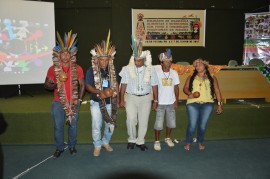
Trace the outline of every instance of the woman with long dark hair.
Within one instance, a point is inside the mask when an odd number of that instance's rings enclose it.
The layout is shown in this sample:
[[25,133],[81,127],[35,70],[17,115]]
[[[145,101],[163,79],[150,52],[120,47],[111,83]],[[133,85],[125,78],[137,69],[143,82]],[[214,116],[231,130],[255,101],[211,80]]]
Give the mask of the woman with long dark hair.
[[197,125],[197,141],[199,150],[204,150],[205,146],[203,143],[204,139],[204,135],[206,131],[207,122],[214,108],[214,100],[216,97],[217,101],[218,107],[216,111],[217,114],[221,114],[223,112],[222,105],[222,98],[218,83],[217,77],[211,75],[208,69],[209,64],[206,60],[198,59],[193,62],[194,68],[194,73],[187,78],[184,87],[183,92],[188,96],[186,108],[188,115],[188,125],[186,133],[186,143],[184,147],[189,152],[191,144],[193,140],[193,136]]

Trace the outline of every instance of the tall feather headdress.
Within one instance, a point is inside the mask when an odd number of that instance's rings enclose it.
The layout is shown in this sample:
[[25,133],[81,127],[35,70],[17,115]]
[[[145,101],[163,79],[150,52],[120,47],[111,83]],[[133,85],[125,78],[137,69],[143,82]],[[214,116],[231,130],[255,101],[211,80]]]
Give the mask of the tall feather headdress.
[[130,75],[132,79],[136,78],[135,67],[136,66],[134,62],[134,61],[137,57],[137,59],[143,58],[144,60],[144,65],[146,69],[145,70],[144,78],[144,82],[149,82],[151,76],[152,62],[152,57],[150,51],[148,50],[143,51],[143,45],[138,39],[138,42],[137,43],[131,34],[131,38],[132,42],[131,47],[133,51],[133,53],[129,61],[129,63],[127,67],[129,70]]
[[57,40],[56,42],[57,44],[55,48],[58,51],[69,51],[73,50],[74,47],[75,49],[77,42],[77,38],[76,40],[77,34],[72,34],[72,29],[71,31],[66,34],[65,32],[64,37],[64,42],[62,39],[59,33],[57,31]]
[[[57,43],[53,50],[53,58],[54,70],[56,78],[57,84],[61,84],[57,89],[62,107],[65,112],[67,118],[65,122],[71,126],[71,125],[75,115],[78,112],[76,107],[79,102],[78,100],[79,96],[78,89],[78,77],[76,60],[77,46],[76,48],[77,41],[76,36],[77,38],[77,34],[72,34],[72,30],[67,33],[64,34],[64,38],[63,40],[58,32],[57,33],[57,38],[56,43]],[[70,73],[66,72],[66,77],[70,79],[70,81],[68,82],[60,80],[63,73],[63,64],[60,55],[63,51],[68,51],[68,52],[71,56],[69,63],[69,67]],[[67,94],[67,93],[64,86],[69,85],[70,91],[71,89],[70,94]]]
[[95,51],[91,51],[91,52],[93,56],[104,57],[102,56],[106,57],[110,57],[115,55],[116,51],[116,49],[114,45],[113,46],[111,41],[110,43],[110,30],[109,30],[106,41],[106,43],[104,39],[100,44],[96,44],[94,48]]
[[135,58],[143,58],[146,56],[143,56],[143,45],[140,40],[136,41],[135,40],[132,34],[131,36],[131,40],[132,42],[131,47],[133,51],[133,54]]

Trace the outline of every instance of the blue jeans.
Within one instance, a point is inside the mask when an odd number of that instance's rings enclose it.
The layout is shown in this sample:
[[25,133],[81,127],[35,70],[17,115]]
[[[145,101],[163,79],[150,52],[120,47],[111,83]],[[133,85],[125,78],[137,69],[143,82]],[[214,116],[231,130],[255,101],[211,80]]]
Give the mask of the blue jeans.
[[214,103],[205,103],[201,104],[197,103],[189,103],[191,104],[187,104],[187,108],[186,108],[188,116],[188,125],[186,133],[186,143],[191,144],[193,139],[194,133],[196,128],[196,124],[198,126],[197,133],[197,142],[199,143],[203,143],[204,139],[204,133],[205,135],[208,120],[212,112],[214,107]]
[[[95,147],[101,147],[103,143],[104,144],[109,144],[112,134],[109,130],[109,128],[110,124],[105,122],[104,123],[105,125],[103,138],[101,137],[102,121],[103,123],[102,115],[100,110],[99,103],[92,100],[90,100],[90,108],[92,119],[92,133],[93,143]],[[111,114],[111,104],[106,104],[106,108],[109,114],[110,116]]]
[[[64,128],[66,116],[65,112],[62,107],[61,103],[58,101],[53,101],[51,108],[51,114],[54,125],[54,140],[56,148],[57,149],[61,151],[64,150],[65,145],[64,144]],[[79,116],[79,112],[80,104],[76,105],[77,111],[73,119],[72,120],[71,126],[68,127],[68,147],[71,148],[76,146],[77,140],[77,123]]]

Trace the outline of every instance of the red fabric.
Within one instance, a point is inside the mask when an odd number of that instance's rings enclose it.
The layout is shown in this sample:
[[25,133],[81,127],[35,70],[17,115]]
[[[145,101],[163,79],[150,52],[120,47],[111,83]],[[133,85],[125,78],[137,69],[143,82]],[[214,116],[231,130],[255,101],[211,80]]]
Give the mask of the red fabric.
[[[71,96],[71,70],[69,70],[69,67],[63,67],[63,69],[66,73],[67,71],[68,78],[66,82],[65,83],[64,82],[65,88],[67,95],[68,102],[70,102]],[[48,70],[47,74],[47,78],[49,78],[53,79],[56,84],[56,78],[54,70],[54,66],[51,66]],[[80,79],[84,78],[83,68],[82,70],[81,66],[77,65],[77,69],[78,79]],[[54,92],[54,99],[55,101],[59,101],[60,99],[59,100],[59,95],[57,89],[55,89]]]

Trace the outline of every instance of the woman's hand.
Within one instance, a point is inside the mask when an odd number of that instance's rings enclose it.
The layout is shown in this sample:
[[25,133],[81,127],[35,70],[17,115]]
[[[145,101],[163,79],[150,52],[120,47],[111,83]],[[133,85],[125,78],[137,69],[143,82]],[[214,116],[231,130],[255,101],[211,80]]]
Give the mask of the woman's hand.
[[188,95],[189,100],[190,99],[193,99],[194,97],[192,93]]
[[223,113],[222,105],[218,105],[218,107],[216,111],[216,112],[218,115]]

